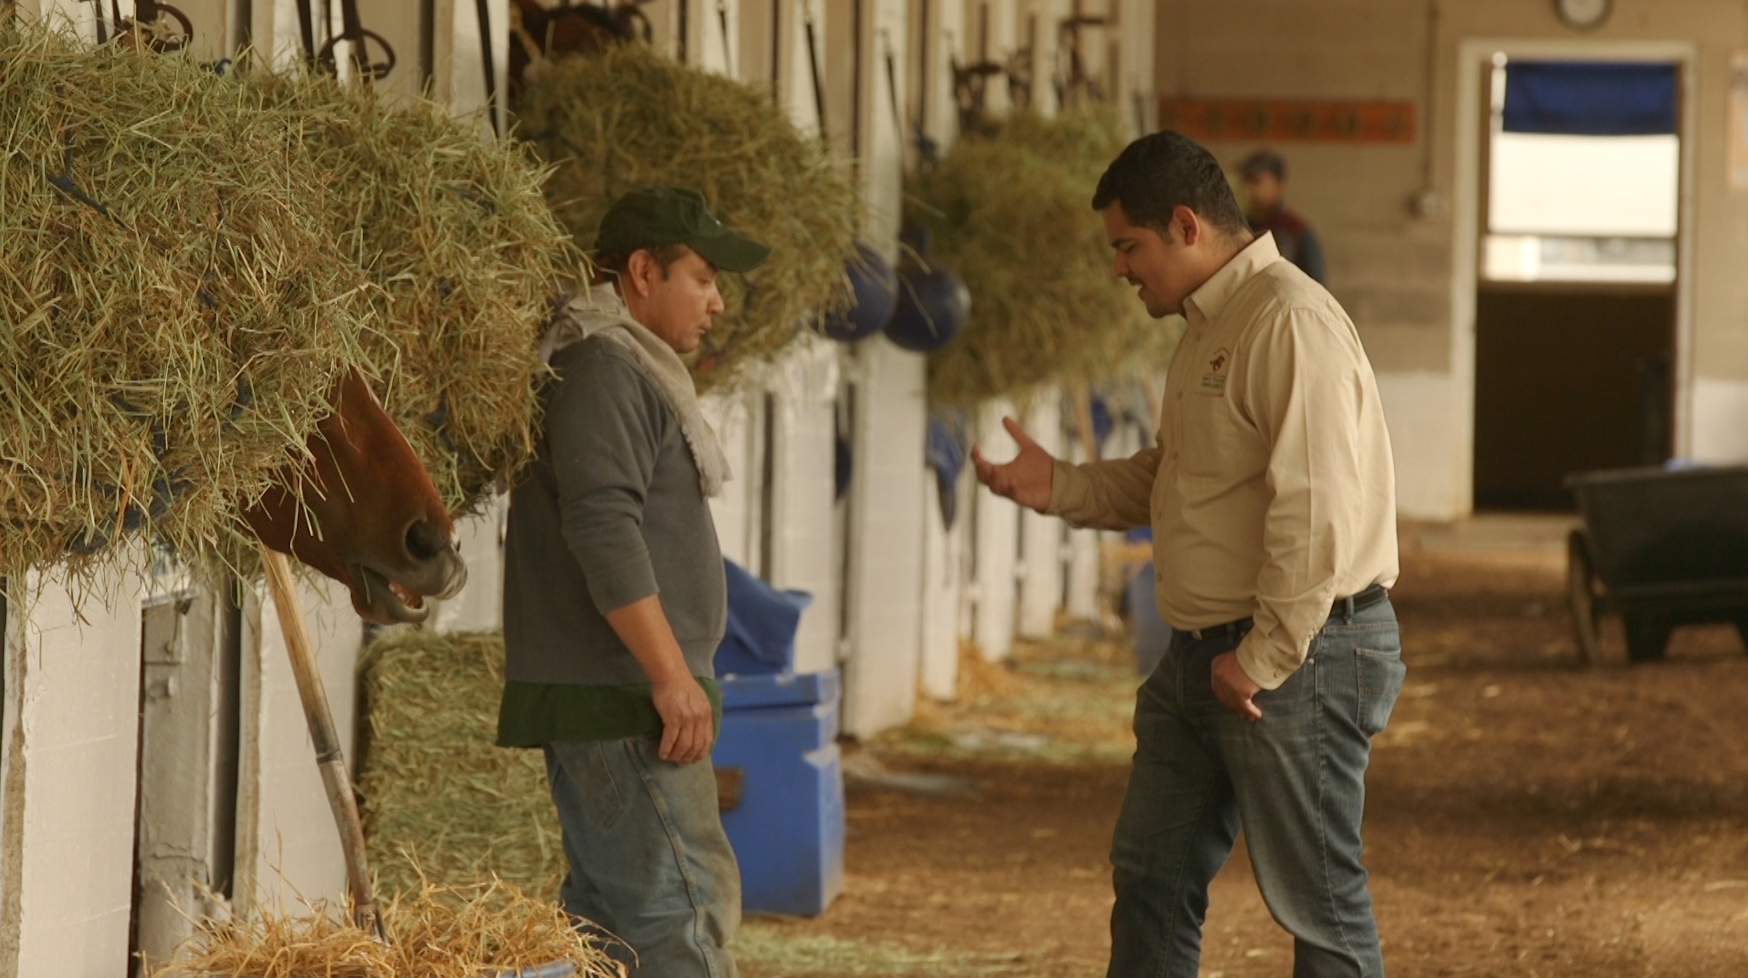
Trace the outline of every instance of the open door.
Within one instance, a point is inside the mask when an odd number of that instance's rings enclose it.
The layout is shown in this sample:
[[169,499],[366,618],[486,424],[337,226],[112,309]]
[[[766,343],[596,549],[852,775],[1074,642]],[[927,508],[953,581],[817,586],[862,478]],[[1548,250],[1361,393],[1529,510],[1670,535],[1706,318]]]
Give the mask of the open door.
[[1476,509],[1571,509],[1565,478],[1578,471],[1660,464],[1669,458],[1674,440],[1678,209],[1681,169],[1679,64],[1664,62],[1522,61],[1496,54],[1490,78],[1476,319],[1474,491]]

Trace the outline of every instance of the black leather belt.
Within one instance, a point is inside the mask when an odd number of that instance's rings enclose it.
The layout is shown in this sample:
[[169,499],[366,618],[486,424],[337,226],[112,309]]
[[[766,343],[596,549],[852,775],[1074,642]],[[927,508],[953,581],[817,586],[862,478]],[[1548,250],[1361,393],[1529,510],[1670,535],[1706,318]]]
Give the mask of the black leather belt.
[[[1388,591],[1384,586],[1374,583],[1356,594],[1336,599],[1333,603],[1328,621],[1348,618],[1360,611],[1381,603],[1388,597]],[[1203,629],[1192,630],[1182,633],[1197,641],[1219,637],[1237,638],[1248,632],[1253,625],[1253,618],[1248,617]]]

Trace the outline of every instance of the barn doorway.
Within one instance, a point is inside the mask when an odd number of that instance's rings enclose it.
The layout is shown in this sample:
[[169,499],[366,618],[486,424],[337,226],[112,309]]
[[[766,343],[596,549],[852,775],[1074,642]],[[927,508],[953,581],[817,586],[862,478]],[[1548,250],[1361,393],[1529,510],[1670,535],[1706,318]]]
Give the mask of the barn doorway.
[[165,962],[177,946],[191,935],[196,918],[224,915],[236,891],[238,803],[241,779],[243,614],[234,587],[221,587],[216,595],[204,588],[184,586],[165,589],[142,606],[133,900],[130,928],[130,977],[139,978]]
[[1675,452],[1682,143],[1680,135],[1682,65],[1675,61],[1609,61],[1517,58],[1496,52],[1484,74],[1486,107],[1480,177],[1479,253],[1475,297],[1474,500],[1476,509],[1565,510],[1574,505],[1564,480],[1577,471],[1662,464]]

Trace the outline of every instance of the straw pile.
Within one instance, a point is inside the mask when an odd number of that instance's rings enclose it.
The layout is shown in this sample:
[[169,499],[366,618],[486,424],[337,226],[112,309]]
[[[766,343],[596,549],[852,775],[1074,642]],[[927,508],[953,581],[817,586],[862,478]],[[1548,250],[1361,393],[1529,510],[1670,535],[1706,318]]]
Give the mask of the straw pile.
[[375,332],[366,338],[365,355],[385,380],[384,403],[420,456],[452,511],[471,509],[488,489],[532,455],[538,416],[539,341],[551,300],[581,276],[583,261],[546,204],[540,187],[547,174],[524,144],[495,137],[426,100],[402,100],[391,110],[379,94],[323,76],[252,73],[246,81],[268,111],[286,118],[326,176],[333,243],[367,273],[374,286]]
[[236,503],[257,499],[288,455],[330,410],[326,397],[343,364],[362,361],[360,339],[370,310],[361,274],[328,240],[321,205],[330,177],[303,153],[282,116],[185,59],[134,54],[114,45],[95,50],[33,23],[0,21],[0,369],[0,573],[67,560],[75,572],[90,573],[99,554],[124,533],[148,529],[179,552],[193,553],[234,537]]
[[970,406],[995,397],[1023,398],[1048,384],[1105,381],[1158,366],[1168,356],[1172,333],[1150,319],[1133,294],[1110,276],[1110,250],[1098,215],[1088,206],[1099,177],[1128,141],[1121,121],[1113,111],[1063,113],[1051,119],[1023,111],[997,123],[990,132],[960,139],[934,168],[912,179],[910,222],[931,232],[930,255],[961,275],[972,295],[971,317],[960,337],[930,358],[929,395],[936,404]]
[[604,939],[575,929],[561,908],[531,898],[512,886],[497,881],[473,887],[424,886],[409,898],[392,900],[382,909],[388,944],[351,925],[347,907],[320,903],[294,918],[268,913],[246,922],[205,920],[171,961],[153,972],[153,978],[440,978],[483,978],[560,961],[570,961],[578,978],[624,978],[626,971],[608,957]]
[[649,185],[687,185],[703,193],[726,225],[773,247],[772,258],[746,276],[723,276],[726,313],[719,318],[693,371],[702,389],[730,381],[740,365],[772,359],[814,316],[849,303],[844,263],[853,257],[860,203],[847,166],[830,158],[820,141],[801,133],[762,90],[676,63],[641,45],[629,45],[593,57],[569,56],[531,68],[519,108],[521,130],[557,168],[546,189],[554,208],[582,246],[592,248],[600,217],[616,197],[633,188]]
[[557,818],[549,796],[543,760],[539,752],[494,747],[499,698],[502,690],[504,651],[500,634],[441,634],[412,628],[385,631],[370,647],[361,666],[367,723],[358,779],[370,859],[384,892],[417,893],[425,876],[442,883],[465,883],[494,875],[550,899],[565,875],[566,865]]

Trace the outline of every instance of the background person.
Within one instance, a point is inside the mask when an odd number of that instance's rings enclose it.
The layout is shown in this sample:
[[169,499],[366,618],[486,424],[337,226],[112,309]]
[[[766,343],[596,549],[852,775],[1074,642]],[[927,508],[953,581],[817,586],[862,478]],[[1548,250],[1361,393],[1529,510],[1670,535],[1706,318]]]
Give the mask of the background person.
[[1133,142],[1106,171],[1093,198],[1115,252],[1114,266],[1155,318],[1182,313],[1189,323],[1169,366],[1158,444],[1127,459],[1072,465],[1052,459],[1010,418],[1005,424],[1022,447],[1015,461],[996,466],[974,453],[978,479],[997,493],[1085,528],[1152,526],[1159,610],[1174,632],[1165,658],[1139,691],[1134,724],[1138,747],[1113,842],[1112,978],[1195,978],[1210,886],[1243,828],[1260,890],[1274,918],[1294,936],[1297,978],[1383,975],[1381,952],[1361,852],[1361,825],[1371,736],[1384,729],[1404,677],[1398,630],[1386,590],[1398,574],[1392,455],[1374,377],[1351,320],[1327,292],[1281,256],[1270,236],[1252,237],[1218,162],[1206,150],[1176,132],[1161,132]]
[[718,271],[745,272],[762,263],[769,250],[724,228],[690,189],[656,188],[631,192],[612,205],[599,226],[597,263],[616,274],[616,286],[598,287],[561,308],[542,347],[556,375],[545,395],[544,433],[535,461],[513,490],[506,542],[504,600],[506,683],[500,710],[499,745],[543,748],[569,869],[561,894],[566,911],[599,924],[628,943],[637,955],[636,974],[653,978],[732,978],[737,972],[727,947],[740,919],[739,870],[720,822],[715,776],[708,757],[721,715],[712,662],[726,625],[725,569],[707,500],[730,478],[726,459],[701,409],[683,354],[696,350],[724,305],[717,287]]
[[1246,158],[1239,167],[1248,203],[1246,216],[1250,229],[1256,234],[1271,233],[1282,256],[1297,266],[1319,284],[1326,284],[1324,255],[1319,237],[1303,215],[1285,206],[1286,164],[1281,156],[1267,149],[1259,149]]

